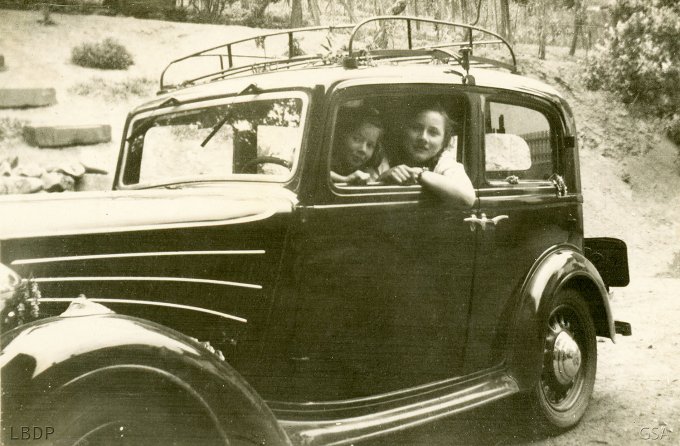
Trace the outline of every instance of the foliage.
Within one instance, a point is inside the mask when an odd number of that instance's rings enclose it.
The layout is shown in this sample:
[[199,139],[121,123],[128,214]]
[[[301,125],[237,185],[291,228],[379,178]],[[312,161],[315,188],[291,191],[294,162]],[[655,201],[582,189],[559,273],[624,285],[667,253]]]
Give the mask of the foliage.
[[100,42],[90,43],[84,43],[72,49],[71,60],[73,64],[85,67],[103,69],[126,69],[134,63],[132,56],[125,47],[112,38],[107,38]]
[[231,5],[237,0],[189,0],[188,6],[191,11],[199,16],[202,16],[207,19],[208,18],[216,19],[221,16],[222,16],[225,11],[226,7]]
[[605,88],[612,91],[625,103],[637,102],[643,105],[651,107],[652,111],[663,116],[669,116],[677,113],[680,100],[680,58],[680,4],[672,0],[618,0],[612,12],[614,26],[609,31],[608,39],[587,68],[584,79],[586,87],[593,89]]
[[94,77],[85,82],[79,83],[69,88],[70,93],[82,96],[97,96],[107,99],[124,100],[133,96],[142,97],[150,96],[153,92],[154,81],[147,78],[137,77],[114,82],[108,81],[100,77]]
[[27,123],[27,121],[19,119],[7,117],[2,117],[0,120],[0,141],[13,139],[20,138],[22,134],[23,128]]
[[39,318],[40,316],[40,304],[39,300],[41,296],[37,283],[29,279],[22,279],[12,295],[4,304],[0,317],[3,332],[11,329],[23,324]]
[[668,138],[680,148],[680,114],[676,114],[668,123],[666,126],[665,131]]

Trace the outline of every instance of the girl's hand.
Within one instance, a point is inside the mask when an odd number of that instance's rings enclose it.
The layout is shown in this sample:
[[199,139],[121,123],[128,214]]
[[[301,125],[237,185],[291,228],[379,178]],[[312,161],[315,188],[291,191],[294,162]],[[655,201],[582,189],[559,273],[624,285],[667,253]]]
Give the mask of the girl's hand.
[[391,168],[380,175],[379,180],[380,181],[396,184],[417,184],[417,177],[422,172],[422,168],[415,167],[411,167],[402,164]]
[[346,182],[350,184],[367,184],[371,177],[368,173],[358,170],[351,174],[346,177]]

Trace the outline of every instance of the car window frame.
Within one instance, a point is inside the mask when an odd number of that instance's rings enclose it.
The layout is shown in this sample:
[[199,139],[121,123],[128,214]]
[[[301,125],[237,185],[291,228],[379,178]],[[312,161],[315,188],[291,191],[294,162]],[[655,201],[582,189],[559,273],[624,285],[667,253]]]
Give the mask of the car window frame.
[[552,149],[553,175],[564,175],[564,148],[563,139],[564,131],[559,113],[551,103],[547,100],[522,93],[513,94],[506,92],[484,94],[482,102],[482,113],[480,125],[481,140],[480,145],[480,190],[486,189],[543,193],[554,193],[556,187],[551,179],[544,180],[536,179],[520,180],[517,185],[506,182],[489,180],[487,176],[486,163],[486,147],[485,138],[486,130],[485,126],[490,103],[492,102],[522,107],[539,112],[544,115],[550,127],[550,142]]
[[418,95],[435,97],[447,94],[458,97],[465,103],[466,108],[465,115],[462,125],[462,137],[458,137],[457,157],[469,175],[474,163],[467,153],[472,140],[470,123],[473,112],[474,103],[470,100],[467,90],[455,91],[450,84],[397,83],[399,84],[369,85],[355,85],[337,89],[329,103],[325,128],[323,133],[322,152],[319,165],[320,184],[329,192],[329,201],[353,201],[360,199],[371,201],[417,200],[424,196],[431,198],[431,194],[423,194],[424,188],[420,185],[374,185],[338,186],[332,181],[330,174],[332,154],[334,142],[338,111],[341,105],[355,99],[362,99],[368,97],[383,97],[387,96],[398,97],[413,95],[415,91],[419,91]]
[[[308,135],[311,119],[310,112],[312,104],[312,93],[305,89],[286,89],[284,90],[275,90],[245,95],[232,94],[191,101],[167,107],[146,109],[131,115],[127,120],[121,145],[122,149],[121,158],[119,162],[120,168],[116,173],[114,181],[116,190],[132,190],[170,187],[184,184],[225,182],[230,183],[249,182],[287,185],[293,182],[298,177],[304,162],[303,156]],[[285,179],[275,180],[265,180],[263,175],[255,174],[241,174],[238,178],[214,177],[203,178],[194,176],[176,178],[172,181],[126,183],[124,179],[129,166],[128,162],[130,142],[126,141],[133,130],[135,122],[141,119],[152,118],[156,119],[164,115],[183,111],[251,101],[275,99],[286,99],[285,98],[302,99],[299,128],[301,129],[300,146],[294,160],[290,173]]]

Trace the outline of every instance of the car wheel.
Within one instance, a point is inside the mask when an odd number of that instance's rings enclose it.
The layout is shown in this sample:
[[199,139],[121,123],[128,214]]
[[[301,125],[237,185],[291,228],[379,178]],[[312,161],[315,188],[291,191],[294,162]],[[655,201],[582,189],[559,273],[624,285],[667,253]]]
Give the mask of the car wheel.
[[118,393],[105,395],[93,393],[75,395],[51,413],[49,424],[53,429],[53,434],[47,440],[50,445],[67,446],[122,445],[143,445],[158,446],[165,445],[186,446],[198,444],[217,445],[229,444],[219,433],[208,417],[184,397],[175,398],[171,395]]
[[537,422],[539,429],[549,433],[557,433],[573,427],[579,422],[585,412],[594,388],[597,362],[597,347],[594,323],[586,302],[578,291],[568,289],[561,291],[556,295],[548,316],[545,327],[543,360],[541,376],[531,395],[532,422]]

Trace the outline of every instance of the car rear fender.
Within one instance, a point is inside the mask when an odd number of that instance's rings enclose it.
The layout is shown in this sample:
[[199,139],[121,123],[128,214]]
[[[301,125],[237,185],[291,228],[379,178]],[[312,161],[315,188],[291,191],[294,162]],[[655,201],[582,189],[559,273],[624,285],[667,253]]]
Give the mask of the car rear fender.
[[45,319],[13,330],[3,335],[3,350],[0,362],[2,369],[2,403],[5,425],[15,425],[37,419],[36,407],[46,417],[60,409],[60,402],[95,392],[118,395],[127,393],[148,394],[171,391],[213,421],[213,426],[225,440],[239,438],[249,444],[290,444],[286,435],[265,403],[233,368],[199,343],[179,333],[160,325],[143,320],[114,314],[99,314],[74,317],[64,317]]
[[595,266],[573,246],[557,246],[548,251],[535,262],[520,291],[520,301],[508,339],[507,365],[510,373],[518,382],[521,388],[526,389],[531,387],[538,379],[543,361],[543,343],[545,322],[551,309],[552,298],[562,289],[571,288],[580,291],[588,304],[595,326],[597,335],[615,340],[615,328],[606,288]]

